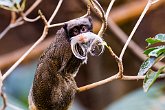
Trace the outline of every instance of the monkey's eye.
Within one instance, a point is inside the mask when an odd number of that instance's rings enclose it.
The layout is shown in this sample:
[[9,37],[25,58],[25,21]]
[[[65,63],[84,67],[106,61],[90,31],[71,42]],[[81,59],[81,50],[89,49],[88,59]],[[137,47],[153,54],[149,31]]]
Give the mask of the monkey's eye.
[[82,26],[81,28],[81,32],[87,32],[88,30],[87,26]]
[[79,30],[77,28],[73,28],[73,35],[75,36],[79,34]]

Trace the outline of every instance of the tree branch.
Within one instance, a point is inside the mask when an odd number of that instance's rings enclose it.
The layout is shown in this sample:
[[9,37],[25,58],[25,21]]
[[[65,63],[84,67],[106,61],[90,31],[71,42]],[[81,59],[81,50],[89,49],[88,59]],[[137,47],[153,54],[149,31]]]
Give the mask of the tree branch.
[[10,75],[13,70],[20,64],[31,51],[42,41],[43,41],[46,36],[48,32],[48,29],[46,25],[44,28],[44,30],[41,37],[39,37],[41,38],[36,41],[38,42],[35,42],[33,46],[19,59],[12,67],[8,70],[7,71],[2,77],[3,80],[7,78],[6,77]]
[[[104,84],[112,81],[117,79],[126,80],[134,80],[143,79],[146,77],[144,76],[124,76],[123,73],[123,68],[122,59],[126,49],[131,40],[133,36],[133,35],[138,27],[141,21],[149,8],[153,3],[153,1],[151,0],[149,0],[145,8],[136,24],[131,33],[127,41],[122,50],[119,59],[118,56],[112,51],[111,47],[107,46],[107,44],[104,45],[108,48],[111,55],[112,56],[116,59],[116,61],[118,64],[119,72],[116,74],[110,77],[105,79],[91,84],[81,87],[80,87],[76,90],[79,92],[83,92],[83,91],[91,89]],[[159,78],[164,78],[165,76],[165,74],[161,75],[160,74]]]
[[[6,77],[10,75],[13,70],[23,61],[36,46],[43,41],[48,33],[48,25],[50,25],[50,24],[58,11],[60,7],[63,0],[60,0],[52,15],[48,21],[47,21],[45,17],[41,12],[40,10],[39,12],[40,16],[44,22],[45,24],[45,26],[43,32],[41,36],[34,44],[33,46],[32,44],[32,47],[24,53],[20,59],[9,69],[7,71],[2,77],[3,82],[5,78],[6,80]],[[35,4],[34,6],[36,6]],[[34,9],[33,7],[32,9]]]
[[[108,19],[107,24],[108,22],[108,26],[111,30],[123,44],[127,41],[128,37],[125,32],[123,32],[120,28],[112,19]],[[147,58],[143,53],[144,50],[137,44],[132,40],[131,40],[128,46],[129,49],[138,57],[143,60],[147,60],[145,59]],[[153,67],[157,69],[161,68],[164,64],[165,66],[165,63],[161,62],[157,62]]]
[[122,61],[122,59],[124,54],[128,46],[128,45],[130,42],[133,36],[141,22],[149,8],[152,4],[152,0],[148,0],[147,4],[142,13],[134,27],[131,33],[130,34],[130,35],[127,40],[123,48],[119,57]]
[[[118,75],[119,73],[116,74],[110,77],[105,79],[91,84],[84,86],[78,88],[77,91],[78,92],[83,92],[87,90],[95,88],[104,84],[109,83],[115,80],[127,80],[125,81],[132,80],[142,80],[146,77],[144,76],[125,76],[124,74],[122,78],[118,77]],[[165,78],[165,74],[161,74],[161,76],[160,74],[158,78]]]
[[24,21],[25,20],[27,22],[34,22],[40,19],[40,16],[35,17],[37,18],[30,19],[32,18],[28,18],[23,14],[25,13],[21,13],[21,15]]
[[9,25],[0,33],[0,39],[4,37],[2,36],[5,36],[8,31],[13,28],[23,24],[25,22],[22,21],[24,16],[25,21],[29,21],[30,22],[35,21],[40,18],[34,19],[32,20],[31,18],[31,20],[26,17],[26,16],[32,12],[39,4],[39,2],[40,4],[42,0],[36,0],[36,2],[25,12],[23,18],[22,16],[20,17],[16,20],[15,19],[16,17],[15,12],[12,12],[11,17],[11,21]]
[[90,89],[95,88],[99,86],[107,83],[117,79],[117,75],[114,75],[110,77],[105,79],[91,84],[84,86],[78,88],[77,91],[78,92],[82,92]]

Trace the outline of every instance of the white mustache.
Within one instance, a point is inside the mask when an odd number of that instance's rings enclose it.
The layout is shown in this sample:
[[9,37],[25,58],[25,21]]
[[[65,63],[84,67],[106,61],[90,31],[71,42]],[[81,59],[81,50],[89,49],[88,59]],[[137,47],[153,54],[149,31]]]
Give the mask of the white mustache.
[[[83,63],[87,63],[87,56],[89,52],[91,56],[96,56],[96,55],[98,56],[103,53],[104,49],[104,42],[102,38],[95,34],[91,32],[85,32],[87,33],[83,33],[78,35],[71,38],[71,49],[76,58],[84,60]],[[99,49],[99,52],[97,53],[95,53],[96,49]],[[80,48],[81,50],[82,53],[81,54],[79,50]],[[79,45],[79,49],[78,48]],[[100,49],[99,47],[100,45]]]

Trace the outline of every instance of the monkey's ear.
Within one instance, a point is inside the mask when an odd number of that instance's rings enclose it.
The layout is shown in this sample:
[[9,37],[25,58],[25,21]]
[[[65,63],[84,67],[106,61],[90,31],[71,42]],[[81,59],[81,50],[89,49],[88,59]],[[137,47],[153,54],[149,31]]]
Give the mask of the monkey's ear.
[[67,24],[63,24],[65,25],[63,27],[67,35],[68,35]]
[[93,22],[91,21],[93,21],[91,16],[87,16],[87,18],[89,21],[91,25],[90,28],[91,33],[93,30],[92,31],[93,27]]
[[87,17],[90,22],[91,24],[92,22],[92,17],[91,16],[87,16]]

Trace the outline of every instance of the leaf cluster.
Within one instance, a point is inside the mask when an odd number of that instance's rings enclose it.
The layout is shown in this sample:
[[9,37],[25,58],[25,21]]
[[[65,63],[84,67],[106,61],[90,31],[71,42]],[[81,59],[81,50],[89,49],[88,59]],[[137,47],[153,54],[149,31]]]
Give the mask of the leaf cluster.
[[146,74],[145,78],[143,82],[143,88],[146,93],[149,89],[151,87],[158,77],[163,71],[165,67],[165,65],[156,71],[153,71],[151,68],[154,64],[161,60],[165,57],[165,34],[159,34],[157,35],[153,38],[147,38],[146,41],[148,44],[147,48],[144,52],[144,54],[148,56],[148,57],[142,64],[138,73],[139,76],[142,76]]

